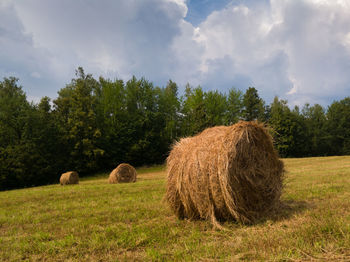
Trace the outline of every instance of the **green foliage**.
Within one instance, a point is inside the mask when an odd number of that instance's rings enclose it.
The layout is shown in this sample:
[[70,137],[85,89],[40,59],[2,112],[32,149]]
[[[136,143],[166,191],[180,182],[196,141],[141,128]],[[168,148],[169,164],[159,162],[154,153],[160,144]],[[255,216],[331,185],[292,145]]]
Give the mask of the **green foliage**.
[[224,124],[225,117],[227,114],[227,101],[226,96],[222,94],[217,91],[209,91],[205,93],[205,98],[204,102],[207,121],[207,127],[215,126]]
[[158,90],[159,94],[159,111],[163,116],[165,120],[165,127],[164,131],[165,135],[168,140],[168,144],[172,143],[174,139],[178,137],[180,133],[179,124],[180,118],[178,114],[180,110],[180,102],[178,98],[178,87],[176,83],[169,80],[168,84],[167,84],[166,88]]
[[26,99],[26,96],[23,91],[21,86],[17,86],[18,79],[13,77],[5,78],[0,84],[0,146],[5,147],[9,145],[14,145],[20,143],[23,133],[24,128],[27,122],[27,112],[30,106]]
[[193,135],[203,130],[208,125],[207,120],[207,116],[205,108],[205,97],[203,89],[199,86],[195,88],[190,87],[188,83],[186,86],[185,93],[184,97],[182,97],[182,113],[183,117],[182,124],[182,131],[184,136]]
[[38,106],[33,105],[28,103],[25,95],[21,88],[17,84],[17,79],[14,78],[6,79],[0,83],[0,138],[1,142],[0,147],[0,189],[30,186],[52,183],[56,180],[60,170],[64,166],[64,162],[56,156],[61,156],[61,147],[59,143],[59,135],[52,115],[49,98],[45,97],[42,99]]
[[128,116],[126,109],[126,94],[123,81],[119,80],[111,81],[112,80],[107,80],[101,77],[99,80],[100,84],[100,90],[96,94],[96,99],[97,103],[96,108],[96,112],[97,124],[102,133],[101,137],[97,139],[98,146],[104,149],[105,153],[100,163],[107,168],[111,168],[117,164],[127,152],[130,141],[127,122]]
[[350,97],[349,97],[337,102],[338,101],[333,102],[329,107],[326,115],[328,120],[326,124],[327,135],[327,139],[329,146],[330,154],[335,155],[339,155],[350,154]]
[[164,143],[164,138],[163,131],[166,125],[165,120],[161,113],[159,111],[159,90],[153,87],[153,84],[144,79],[138,80],[134,77],[126,83],[126,110],[128,114],[128,120],[127,124],[128,128],[129,145],[128,150],[124,158],[126,161],[136,165],[144,165],[150,163],[154,163],[161,162],[164,158],[163,154],[165,154]]
[[298,107],[290,110],[287,101],[276,98],[267,106],[254,87],[250,87],[244,92],[234,88],[230,89],[227,94],[214,90],[205,91],[199,86],[194,88],[187,84],[183,95],[179,99],[179,89],[176,83],[170,80],[165,87],[157,87],[145,79],[133,77],[127,82],[118,79],[112,80],[101,77],[97,80],[89,74],[85,74],[83,68],[78,68],[75,78],[65,87],[59,91],[57,99],[53,101],[53,108],[49,97],[43,97],[38,104],[29,103],[17,79],[12,77],[0,80],[0,189],[38,185],[57,181],[61,173],[70,170],[76,170],[82,175],[97,171],[108,171],[123,162],[138,166],[164,163],[172,144],[181,137],[194,135],[208,127],[222,125],[231,125],[242,119],[263,121],[271,126],[276,148],[283,157],[321,156],[350,154],[350,97],[334,102],[328,107],[327,111],[318,104],[311,106],[307,103],[300,111]]
[[102,160],[105,167],[111,168],[122,162],[128,162],[134,165],[145,165],[151,163],[156,163],[163,162],[169,146],[177,135],[178,130],[177,121],[177,114],[179,106],[179,102],[177,98],[177,88],[176,84],[170,81],[166,88],[159,88],[144,79],[139,80],[134,77],[125,84],[119,80],[113,81],[100,78],[101,89],[97,95],[97,117],[100,129],[102,130],[103,135],[99,140],[99,144],[106,152]]
[[302,117],[297,110],[291,111],[288,106],[286,100],[279,100],[278,97],[275,97],[273,102],[270,107],[270,111],[269,124],[273,129],[276,147],[282,157],[297,156],[304,156],[305,141],[304,130],[305,132],[304,123]]
[[320,105],[316,103],[313,107],[307,104],[302,108],[302,113],[305,119],[305,123],[307,131],[306,137],[307,137],[309,149],[308,147],[307,150],[311,156],[319,156],[328,155],[330,150],[327,136],[326,125],[327,121],[324,108]]
[[256,120],[263,121],[266,119],[265,114],[265,110],[264,103],[263,99],[259,97],[258,92],[254,87],[249,87],[243,97],[243,104],[244,108],[242,113],[243,115],[244,120],[249,121]]
[[242,116],[243,104],[243,95],[242,91],[234,88],[231,88],[229,91],[227,101],[227,108],[225,120],[225,124],[230,125],[235,123],[239,121],[240,117]]
[[60,93],[58,98],[54,101],[58,115],[61,124],[60,128],[64,138],[65,144],[70,150],[70,166],[79,172],[85,173],[97,170],[99,157],[100,158],[105,151],[97,146],[97,140],[101,135],[101,131],[97,128],[96,109],[96,97],[94,93],[99,90],[99,83],[89,74],[86,76],[82,68],[78,68],[76,74],[77,78],[72,80],[71,84],[67,86],[65,90]]

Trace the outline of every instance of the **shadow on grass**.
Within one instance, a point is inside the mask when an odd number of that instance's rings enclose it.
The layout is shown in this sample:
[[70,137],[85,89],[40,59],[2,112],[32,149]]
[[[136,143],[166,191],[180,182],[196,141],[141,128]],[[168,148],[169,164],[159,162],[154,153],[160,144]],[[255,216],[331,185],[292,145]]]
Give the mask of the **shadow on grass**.
[[[310,202],[293,200],[284,200],[273,210],[267,212],[263,215],[251,223],[243,224],[238,222],[234,220],[224,220],[218,219],[220,226],[218,227],[212,224],[209,220],[201,219],[179,219],[180,221],[184,221],[188,224],[196,225],[198,227],[202,230],[229,230],[229,231],[241,226],[252,227],[260,225],[263,225],[267,223],[274,223],[289,219],[298,214],[305,212],[306,210],[313,209],[314,205]],[[198,223],[192,223],[196,221]]]
[[275,209],[269,212],[263,216],[254,223],[251,225],[255,225],[264,223],[268,221],[276,222],[288,219],[292,217],[297,214],[303,213],[305,210],[312,209],[313,207],[314,206],[310,203],[305,201],[289,200],[284,200],[280,202],[280,204]]
[[[155,165],[151,166],[145,166],[136,168],[137,174],[144,174],[156,172],[165,172],[165,165]],[[87,181],[100,179],[104,179],[108,180],[109,175],[112,170],[113,169],[109,170],[108,170],[80,177],[80,181]]]
[[101,179],[105,179],[108,180],[109,173],[105,172],[100,172],[98,173],[93,174],[86,176],[84,176],[79,179],[81,181],[79,182],[88,181]]

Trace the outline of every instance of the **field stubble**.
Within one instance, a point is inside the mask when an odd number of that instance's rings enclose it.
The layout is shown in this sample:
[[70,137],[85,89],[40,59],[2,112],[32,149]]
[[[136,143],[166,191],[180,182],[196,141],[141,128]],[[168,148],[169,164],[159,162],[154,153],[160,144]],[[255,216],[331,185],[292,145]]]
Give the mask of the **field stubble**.
[[350,156],[339,157],[284,159],[286,170],[285,188],[282,197],[283,205],[280,210],[252,225],[243,225],[232,222],[224,222],[225,231],[214,230],[208,221],[199,221],[177,220],[163,200],[165,189],[165,172],[163,167],[138,170],[138,182],[131,184],[107,184],[108,174],[100,174],[95,177],[82,179],[79,185],[67,186],[54,185],[25,189],[0,192],[0,260],[5,261],[25,260],[30,261],[133,261],[165,260],[212,261],[216,260],[229,261],[241,260],[246,261],[350,261]]

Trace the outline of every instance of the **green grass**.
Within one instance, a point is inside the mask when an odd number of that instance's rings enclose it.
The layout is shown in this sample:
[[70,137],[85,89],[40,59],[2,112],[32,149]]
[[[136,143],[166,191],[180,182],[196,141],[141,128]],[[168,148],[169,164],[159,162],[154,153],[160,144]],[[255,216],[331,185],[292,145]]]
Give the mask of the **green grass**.
[[176,260],[197,261],[238,261],[308,261],[313,260],[350,261],[350,156],[340,157],[289,159],[284,160],[286,167],[286,184],[283,198],[284,208],[254,225],[247,226],[229,222],[224,223],[225,231],[214,230],[208,221],[198,221],[178,220],[162,200],[165,192],[165,174],[164,167],[146,168],[139,170],[138,182],[132,184],[107,184],[107,174],[99,174],[94,177],[81,180],[80,185],[66,186],[54,185],[25,189],[0,192],[0,261],[7,261],[152,261],[172,261]]

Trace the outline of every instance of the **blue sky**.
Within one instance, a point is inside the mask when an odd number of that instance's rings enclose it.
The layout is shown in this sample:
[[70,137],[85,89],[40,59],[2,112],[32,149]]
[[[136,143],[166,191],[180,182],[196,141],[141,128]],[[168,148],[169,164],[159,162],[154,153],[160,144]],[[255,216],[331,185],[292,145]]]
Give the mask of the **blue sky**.
[[206,19],[208,15],[209,15],[214,11],[219,11],[225,8],[229,4],[237,6],[240,5],[250,6],[254,5],[258,3],[262,3],[266,4],[270,1],[264,0],[187,0],[186,3],[188,10],[185,20],[191,23],[192,25],[197,26]]
[[80,66],[97,78],[101,76],[127,80],[133,75],[145,78],[160,86],[165,86],[169,78],[177,83],[181,91],[188,82],[193,86],[201,85],[205,90],[218,90],[224,93],[233,86],[244,91],[249,86],[257,87],[260,95],[269,103],[275,95],[288,100],[290,105],[302,105],[307,102],[312,104],[319,103],[324,106],[350,95],[350,2],[346,0],[219,0],[215,1],[203,0],[82,0],[0,0],[0,78],[12,76],[18,77],[29,99],[37,101],[45,95],[55,99],[58,90],[65,86],[74,76],[75,69]]
[[[223,9],[227,4],[231,2],[230,0],[219,0],[215,1],[211,0],[190,0],[186,2],[188,9],[187,16],[186,14],[185,20],[191,23],[192,25],[197,26],[203,21],[204,21],[206,17],[214,11]],[[239,1],[235,1],[236,3]]]

